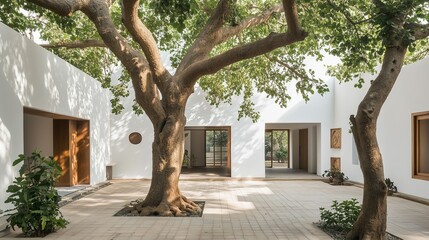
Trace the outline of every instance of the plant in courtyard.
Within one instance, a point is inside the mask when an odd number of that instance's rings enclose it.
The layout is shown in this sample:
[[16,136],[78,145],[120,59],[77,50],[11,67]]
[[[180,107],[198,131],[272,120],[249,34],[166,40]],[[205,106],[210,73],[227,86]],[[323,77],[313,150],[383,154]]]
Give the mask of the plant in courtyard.
[[320,208],[320,215],[321,219],[319,223],[320,227],[329,231],[333,231],[338,232],[342,235],[344,235],[352,229],[353,225],[358,217],[361,209],[361,206],[355,197],[350,200],[345,200],[341,202],[334,200],[332,206],[331,204],[331,209]]
[[61,198],[54,187],[56,179],[61,175],[61,168],[52,157],[45,157],[41,156],[40,152],[35,151],[29,156],[19,155],[19,158],[13,162],[13,166],[23,163],[19,171],[19,176],[15,178],[13,184],[8,187],[7,192],[11,194],[4,203],[11,203],[16,207],[6,212],[11,212],[8,216],[7,220],[8,224],[12,229],[16,226],[22,229],[23,233],[28,236],[34,236],[39,237],[44,236],[61,228],[65,228],[68,222],[63,218],[59,208],[59,202]]
[[[309,21],[312,17],[304,8],[299,7],[294,0],[242,1],[220,0],[199,1],[191,0],[140,1],[136,0],[124,1],[89,0],[85,1],[27,0],[5,0],[0,2],[0,19],[13,27],[26,33],[37,30],[41,38],[49,42],[44,46],[100,80],[105,87],[109,87],[113,94],[112,105],[115,112],[122,110],[120,98],[129,95],[128,86],[132,84],[135,96],[136,110],[143,110],[153,125],[154,137],[152,156],[152,178],[151,185],[144,201],[138,207],[139,213],[174,216],[190,213],[198,214],[201,210],[199,206],[181,194],[178,183],[184,155],[184,127],[186,123],[185,111],[187,103],[197,83],[208,93],[208,101],[216,106],[221,102],[231,103],[233,95],[242,97],[238,118],[249,117],[255,120],[259,117],[251,98],[254,90],[266,93],[284,107],[290,98],[285,88],[290,81],[298,79],[295,86],[307,101],[314,92],[327,92],[327,85],[321,79],[314,77],[314,71],[303,68],[307,56],[321,57],[316,37],[307,38],[309,32],[317,28],[317,23]],[[113,85],[109,77],[113,67],[120,63],[124,67],[118,85]],[[176,69],[170,72],[163,63],[159,49],[171,52],[172,65]],[[304,19],[306,31],[302,28],[299,17]]]
[[394,194],[392,193],[397,193],[397,188],[394,184],[394,182],[389,179],[391,178],[386,178],[385,181],[388,191],[388,195],[390,195],[390,196]]
[[329,182],[335,185],[343,185],[344,183],[344,181],[348,180],[348,177],[342,172],[338,169],[337,168],[333,168],[331,169],[325,170],[323,174],[322,173],[322,177],[327,177],[329,178]]

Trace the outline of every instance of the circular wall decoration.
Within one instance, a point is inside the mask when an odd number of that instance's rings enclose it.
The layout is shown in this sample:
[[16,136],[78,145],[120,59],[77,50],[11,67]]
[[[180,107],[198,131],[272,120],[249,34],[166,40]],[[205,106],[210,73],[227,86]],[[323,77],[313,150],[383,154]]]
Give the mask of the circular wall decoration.
[[140,133],[136,132],[132,132],[129,136],[129,141],[133,144],[139,144],[142,140],[142,135]]

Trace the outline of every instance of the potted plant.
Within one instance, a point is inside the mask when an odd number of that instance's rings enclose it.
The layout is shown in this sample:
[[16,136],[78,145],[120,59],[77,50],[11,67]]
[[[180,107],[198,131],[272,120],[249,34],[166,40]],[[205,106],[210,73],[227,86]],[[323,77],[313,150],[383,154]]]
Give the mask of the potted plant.
[[386,193],[390,196],[394,195],[393,194],[393,193],[397,193],[397,188],[394,184],[394,182],[389,179],[391,178],[387,178],[386,177],[385,182],[387,186],[388,192]]
[[348,180],[348,177],[342,172],[338,169],[337,168],[333,168],[331,169],[325,170],[323,174],[322,173],[322,177],[327,177],[329,178],[329,182],[334,185],[343,185],[344,183],[344,181]]

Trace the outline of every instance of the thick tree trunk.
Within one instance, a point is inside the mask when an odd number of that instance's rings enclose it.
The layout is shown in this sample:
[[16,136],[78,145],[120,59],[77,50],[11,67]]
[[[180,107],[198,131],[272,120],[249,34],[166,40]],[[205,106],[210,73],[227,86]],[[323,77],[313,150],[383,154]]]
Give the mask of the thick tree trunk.
[[356,117],[352,115],[350,119],[352,126],[352,130],[357,148],[364,179],[364,188],[362,209],[360,214],[352,229],[347,235],[347,239],[384,239],[386,231],[386,219],[387,205],[386,198],[387,188],[385,183],[382,156],[377,141],[376,130],[377,120],[381,109],[390,92],[393,87],[402,67],[406,51],[406,46],[386,47],[382,68],[378,76],[373,82],[366,95],[359,106]]
[[197,205],[182,195],[179,189],[179,178],[181,170],[184,153],[184,131],[185,121],[184,110],[176,109],[175,112],[168,116],[165,122],[155,125],[155,134],[152,148],[153,160],[152,180],[149,192],[142,204],[143,210],[143,215],[170,215],[179,216],[187,214],[199,214],[201,210]]
[[160,122],[153,121],[154,131],[154,141],[152,145],[152,178],[150,188],[145,200],[133,205],[130,211],[133,215],[149,215],[174,216],[195,215],[200,213],[202,208],[182,195],[179,189],[179,181],[184,153],[184,129],[186,122],[186,118],[184,114],[188,93],[180,97],[172,91],[171,96],[178,96],[165,100],[170,103],[164,103],[164,109],[167,116]]

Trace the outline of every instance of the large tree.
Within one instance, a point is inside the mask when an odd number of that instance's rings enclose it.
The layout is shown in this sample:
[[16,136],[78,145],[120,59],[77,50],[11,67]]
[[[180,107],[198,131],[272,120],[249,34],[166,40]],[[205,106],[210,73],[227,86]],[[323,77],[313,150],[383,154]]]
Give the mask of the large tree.
[[[350,116],[351,128],[357,149],[364,180],[364,188],[362,210],[352,229],[347,235],[347,239],[385,239],[387,202],[386,198],[387,188],[385,182],[382,156],[378,145],[376,133],[377,127],[377,120],[383,105],[394,85],[406,60],[412,62],[427,56],[429,49],[428,39],[429,33],[429,0],[374,0],[370,1],[354,0],[329,0],[312,2],[314,11],[324,17],[318,21],[324,30],[323,39],[326,52],[341,58],[341,63],[330,69],[330,73],[338,79],[343,81],[358,80],[357,86],[362,86],[363,82],[362,74],[370,72],[376,74],[375,79],[371,81],[368,91],[358,107],[356,115]],[[377,67],[381,64],[381,68]]]
[[[186,123],[185,110],[187,101],[199,79],[203,78],[200,83],[210,94],[210,102],[216,105],[220,101],[231,102],[231,95],[241,95],[243,99],[239,116],[249,116],[254,119],[259,116],[254,112],[251,97],[254,88],[276,97],[282,106],[289,98],[284,84],[292,78],[302,78],[297,84],[299,90],[308,99],[307,93],[326,91],[326,85],[319,79],[313,78],[313,72],[301,68],[306,55],[320,55],[313,44],[294,44],[305,39],[308,33],[303,30],[298,19],[298,10],[295,0],[271,1],[234,1],[230,0],[208,1],[183,1],[173,0],[151,1],[125,0],[118,2],[107,0],[44,0],[14,1],[6,0],[0,6],[2,20],[23,32],[40,34],[41,38],[50,42],[44,45],[102,81],[105,86],[109,86],[116,97],[112,102],[114,109],[121,110],[118,96],[127,96],[126,86],[130,78],[134,90],[137,110],[141,108],[153,124],[154,140],[152,147],[152,179],[150,189],[143,202],[137,208],[140,214],[173,215],[177,216],[200,211],[199,207],[181,194],[178,185],[184,151],[184,127]],[[119,85],[111,86],[108,78],[117,59],[125,70]],[[169,72],[161,60],[159,46],[173,54],[172,62],[176,68],[174,73]],[[306,21],[308,29],[316,26],[310,21]],[[81,50],[100,46],[103,50]],[[318,42],[315,37],[308,42]],[[259,66],[243,67],[250,64]],[[300,15],[307,16],[301,10]]]

